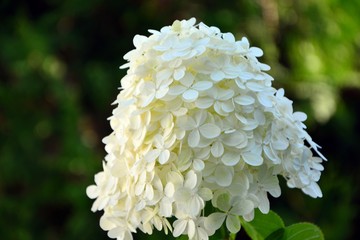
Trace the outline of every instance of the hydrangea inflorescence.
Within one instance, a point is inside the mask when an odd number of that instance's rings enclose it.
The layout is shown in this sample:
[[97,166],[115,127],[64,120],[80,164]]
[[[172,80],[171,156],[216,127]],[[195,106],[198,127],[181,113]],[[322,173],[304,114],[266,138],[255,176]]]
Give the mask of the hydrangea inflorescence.
[[[151,235],[154,229],[172,232],[174,237],[184,234],[191,239],[207,239],[225,223],[228,230],[234,234],[241,229],[239,216],[248,221],[252,221],[256,207],[266,214],[269,210],[268,193],[274,197],[279,197],[281,193],[277,175],[283,176],[290,188],[297,188],[314,198],[323,196],[317,182],[323,169],[321,163],[324,158],[318,151],[318,147],[305,130],[306,113],[293,112],[292,101],[285,97],[283,89],[277,90],[271,86],[273,78],[265,72],[271,68],[267,65],[259,62],[257,58],[263,55],[262,49],[250,46],[245,36],[238,42],[231,33],[221,33],[217,27],[209,27],[202,23],[195,25],[197,20],[193,19],[176,21],[171,26],[163,27],[160,31],[148,30],[152,35],[148,37],[138,35],[134,37],[135,48],[123,57],[129,62],[121,67],[128,68],[127,75],[121,80],[122,90],[114,103],[118,105],[109,119],[113,132],[103,140],[107,154],[103,166],[103,171],[95,175],[96,185],[87,187],[87,195],[95,200],[91,211],[104,210],[99,226],[108,231],[108,237],[120,239],[132,239],[132,233],[138,229]],[[313,156],[312,149],[321,157]]]

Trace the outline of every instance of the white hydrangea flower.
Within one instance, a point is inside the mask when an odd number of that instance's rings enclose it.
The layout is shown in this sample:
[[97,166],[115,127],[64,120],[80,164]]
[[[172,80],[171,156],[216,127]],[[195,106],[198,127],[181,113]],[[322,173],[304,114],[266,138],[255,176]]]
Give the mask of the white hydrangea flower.
[[[177,21],[159,31],[149,30],[152,36],[134,36],[135,49],[123,56],[128,62],[122,68],[129,68],[126,76],[121,80],[122,90],[114,103],[118,104],[109,120],[113,132],[103,140],[107,151],[102,172],[95,175],[95,185],[87,187],[87,195],[95,201],[91,211],[104,211],[99,225],[108,232],[109,237],[119,239],[132,239],[132,234],[138,230],[152,235],[153,229],[169,231],[176,237],[185,234],[191,239],[208,239],[224,222],[229,231],[235,233],[241,229],[239,215],[247,221],[253,220],[255,207],[266,213],[271,209],[267,194],[278,198],[281,194],[278,178],[279,174],[285,178],[289,187],[297,188],[314,198],[323,196],[317,183],[323,170],[322,161],[326,159],[318,152],[318,147],[305,130],[306,115],[301,112],[293,112],[292,101],[285,97],[283,89],[276,90],[272,86],[273,77],[264,72],[271,68],[267,65],[259,62],[257,58],[263,55],[262,49],[251,47],[245,36],[238,42],[231,33],[221,33],[217,27],[209,27],[202,23],[195,25],[196,19]],[[205,206],[211,204],[216,212],[205,212]],[[313,156],[312,149],[320,156]]]

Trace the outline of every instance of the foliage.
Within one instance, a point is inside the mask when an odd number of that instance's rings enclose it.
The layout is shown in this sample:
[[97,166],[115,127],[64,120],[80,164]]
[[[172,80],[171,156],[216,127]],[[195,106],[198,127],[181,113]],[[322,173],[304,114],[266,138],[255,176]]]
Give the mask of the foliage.
[[117,70],[123,63],[122,56],[132,48],[132,38],[136,33],[145,34],[148,28],[158,29],[162,26],[171,24],[174,19],[187,18],[194,16],[199,20],[228,31],[248,36],[252,45],[261,47],[266,54],[262,61],[273,67],[270,73],[277,79],[277,87],[284,87],[291,99],[295,99],[295,109],[306,112],[310,117],[306,123],[310,134],[323,148],[322,152],[330,159],[319,184],[323,190],[324,198],[313,200],[294,190],[285,190],[280,199],[270,200],[276,210],[289,224],[300,221],[315,222],[323,231],[326,239],[355,239],[356,224],[360,215],[357,206],[360,196],[358,186],[359,179],[360,115],[359,63],[357,55],[360,48],[359,16],[360,1],[321,0],[297,1],[276,0],[242,1],[178,1],[142,0],[134,1],[64,0],[11,1],[5,0],[0,3],[0,18],[2,25],[0,31],[0,160],[0,234],[2,239],[108,239],[98,225],[98,218],[90,212],[91,202],[85,195],[85,189],[93,180],[93,176],[101,166],[101,161],[105,153],[100,139],[110,133],[106,119],[111,114],[113,97],[117,92],[119,81],[126,71]]
[[259,211],[257,211],[254,220],[251,222],[242,221],[242,224],[245,230],[252,240],[285,240],[289,239],[296,240],[324,240],[323,234],[319,228],[315,225],[310,223],[299,223],[293,224],[289,226],[285,226],[283,220],[275,212],[271,211],[267,214],[263,214]]

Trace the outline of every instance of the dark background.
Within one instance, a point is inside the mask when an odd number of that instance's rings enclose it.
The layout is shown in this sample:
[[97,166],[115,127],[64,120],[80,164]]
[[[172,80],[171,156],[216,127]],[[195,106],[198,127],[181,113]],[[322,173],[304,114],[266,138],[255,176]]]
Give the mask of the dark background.
[[287,96],[294,100],[294,109],[308,113],[307,127],[313,139],[323,147],[322,152],[328,159],[320,183],[324,196],[320,199],[312,199],[297,190],[286,188],[282,180],[283,194],[277,199],[270,199],[272,208],[282,216],[287,224],[302,221],[310,221],[321,227],[327,239],[355,239],[359,225],[360,141],[360,1],[322,0],[297,1],[293,0],[195,1],[145,0],[122,0],[118,1],[82,0],[14,1],[2,0],[0,7],[0,239],[107,239],[106,232],[101,230],[98,223],[101,213],[94,214],[90,210],[92,202],[85,194],[86,186],[93,184],[93,175],[101,170],[101,162],[106,153],[100,140],[111,132],[107,119],[111,114],[112,108],[111,103],[117,96],[120,80],[126,71],[117,68],[126,62],[121,57],[133,48],[132,39],[135,34],[149,35],[146,29],[159,29],[163,26],[172,24],[173,20],[194,17],[208,25],[215,25],[225,32],[233,32],[238,39],[247,35],[252,45],[263,48],[265,56],[259,59],[273,67],[270,73],[276,80],[273,85],[285,88]]

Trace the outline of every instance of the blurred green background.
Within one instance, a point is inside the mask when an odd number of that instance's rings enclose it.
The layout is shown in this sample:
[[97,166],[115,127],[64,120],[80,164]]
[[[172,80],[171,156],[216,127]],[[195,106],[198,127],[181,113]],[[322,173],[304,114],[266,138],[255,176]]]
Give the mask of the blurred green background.
[[100,140],[111,132],[107,119],[111,114],[112,108],[111,103],[116,97],[121,78],[127,72],[117,67],[125,63],[121,56],[133,48],[132,39],[135,34],[148,35],[147,29],[157,29],[170,24],[176,19],[195,17],[209,25],[215,25],[225,32],[232,32],[238,37],[247,36],[252,45],[261,47],[266,54],[260,60],[272,66],[270,73],[276,78],[274,86],[285,88],[287,96],[294,100],[294,108],[307,113],[309,117],[306,123],[314,140],[323,147],[322,153],[328,158],[320,183],[324,196],[320,199],[312,199],[297,190],[284,188],[281,198],[270,200],[272,208],[282,216],[287,224],[300,221],[311,221],[321,227],[327,239],[354,239],[359,226],[360,138],[360,1],[322,0],[297,1],[293,0],[194,1],[148,0],[122,0],[118,1],[82,0],[20,0],[16,1],[2,0],[0,4],[0,226],[0,239],[107,239],[106,233],[100,229],[98,221],[101,213],[92,213],[90,209],[92,202],[85,194],[86,186],[93,184],[93,175],[101,170],[101,162],[106,153]]

